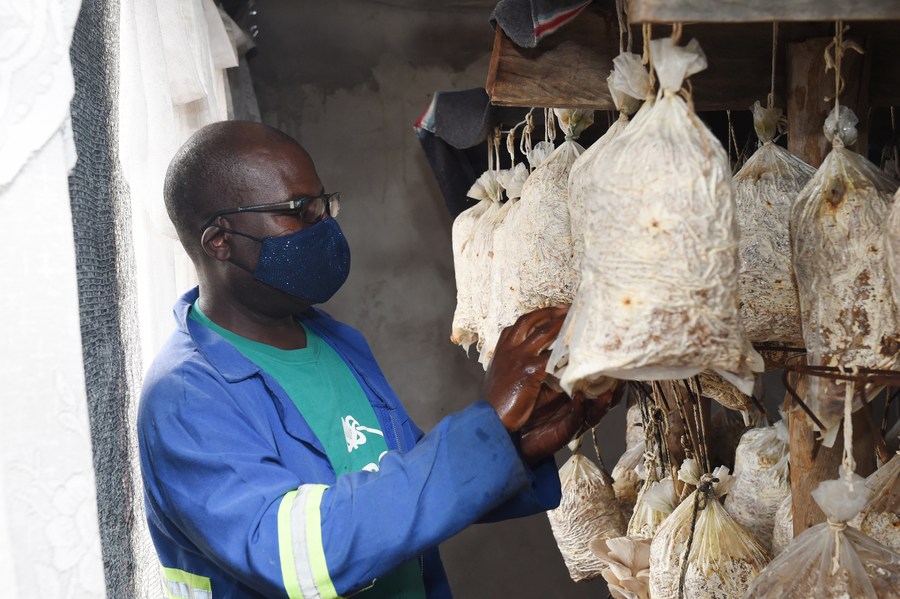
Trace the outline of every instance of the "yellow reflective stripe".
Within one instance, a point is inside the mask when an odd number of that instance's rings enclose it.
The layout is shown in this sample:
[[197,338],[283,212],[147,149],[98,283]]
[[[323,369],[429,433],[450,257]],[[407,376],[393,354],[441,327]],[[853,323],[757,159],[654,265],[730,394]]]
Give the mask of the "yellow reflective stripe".
[[327,486],[318,484],[306,484],[293,491],[286,494],[279,505],[278,526],[280,560],[284,585],[290,599],[339,599],[338,595],[328,572],[322,539],[321,520],[321,501]]
[[305,599],[301,591],[296,571],[292,540],[291,507],[298,492],[296,490],[287,493],[283,498],[279,506],[278,515],[278,538],[281,569],[285,589],[290,599]]
[[209,578],[190,573],[179,569],[162,567],[161,569],[164,580],[164,590],[167,599],[212,599],[212,595],[211,582]]
[[315,485],[310,491],[307,497],[305,513],[305,528],[307,536],[308,557],[311,564],[313,578],[320,595],[324,599],[335,599],[339,597],[328,572],[322,539],[321,518],[321,505],[323,494],[327,487],[323,485]]

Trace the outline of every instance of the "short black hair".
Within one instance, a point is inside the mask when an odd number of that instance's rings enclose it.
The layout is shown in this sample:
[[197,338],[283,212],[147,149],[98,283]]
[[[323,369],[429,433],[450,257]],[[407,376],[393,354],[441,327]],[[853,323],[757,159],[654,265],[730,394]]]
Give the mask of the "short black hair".
[[298,142],[284,132],[260,123],[237,121],[224,121],[207,125],[192,135],[174,156],[167,170],[164,186],[164,198],[167,211],[182,244],[191,258],[195,260],[200,256],[200,225],[215,211],[224,208],[223,199],[236,197],[244,187],[246,172],[243,167],[241,149],[251,140],[267,139],[277,143],[286,143],[299,146]]

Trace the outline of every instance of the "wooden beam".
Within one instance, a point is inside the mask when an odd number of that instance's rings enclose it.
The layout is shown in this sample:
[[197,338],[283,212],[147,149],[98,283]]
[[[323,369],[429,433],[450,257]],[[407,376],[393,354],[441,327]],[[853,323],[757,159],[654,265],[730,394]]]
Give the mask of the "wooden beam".
[[[600,110],[615,110],[606,85],[613,59],[618,53],[618,29],[613,13],[592,5],[568,26],[544,40],[538,49],[518,48],[498,27],[485,88],[493,103],[501,106],[593,108]],[[745,110],[756,100],[764,101],[770,89],[772,30],[770,23],[751,23],[724,25],[685,25],[682,39],[686,41],[696,36],[708,58],[709,68],[691,78],[695,108],[699,110]],[[900,23],[855,23],[849,34],[868,39],[872,47],[870,104],[879,107],[900,105],[900,64],[893,57],[900,55]],[[788,23],[779,29],[779,54],[776,71],[776,95],[783,99],[786,87],[787,43],[830,35],[833,26],[825,24]],[[634,50],[640,52],[642,45],[640,27],[634,27]],[[669,34],[669,28],[655,27],[652,36],[659,37]]]
[[837,20],[854,21],[900,19],[900,0],[687,0],[629,0],[628,5],[629,16],[632,23],[715,22],[719,23],[789,21],[833,21]]
[[[843,449],[843,436],[840,430],[833,448],[825,448],[817,439],[818,434],[807,416],[801,409],[795,407],[789,413],[790,447],[790,470],[794,535],[795,537],[812,526],[825,521],[825,516],[813,499],[811,494],[822,481],[838,478]],[[876,465],[874,446],[875,438],[862,409],[853,414],[854,443],[853,450],[857,474],[865,477],[875,471]]]
[[563,31],[546,39],[538,50],[518,47],[497,26],[486,88],[493,104],[505,106],[577,108],[593,108],[603,110],[615,110],[605,81],[611,71],[613,58],[618,54],[618,33],[617,24],[610,13],[587,9]]

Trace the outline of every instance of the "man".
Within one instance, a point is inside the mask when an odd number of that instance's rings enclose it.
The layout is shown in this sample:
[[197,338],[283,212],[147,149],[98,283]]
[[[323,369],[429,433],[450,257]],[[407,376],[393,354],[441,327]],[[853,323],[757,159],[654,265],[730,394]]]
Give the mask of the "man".
[[596,402],[575,401],[542,385],[548,347],[559,331],[566,309],[548,309],[528,315],[504,332],[485,381],[484,400],[446,418],[427,436],[417,429],[386,382],[361,334],[311,306],[327,301],[343,283],[349,271],[349,249],[336,220],[341,198],[326,192],[306,151],[287,135],[258,123],[223,122],[208,126],[194,135],[174,157],[166,177],[165,194],[167,210],[199,275],[199,287],[182,297],[175,309],[178,328],[151,367],[143,389],[138,423],[141,461],[150,530],[162,564],[169,598],[334,597],[358,593],[364,597],[450,597],[436,545],[474,522],[525,515],[555,507],[561,493],[552,455],[573,435],[600,419],[612,397]]

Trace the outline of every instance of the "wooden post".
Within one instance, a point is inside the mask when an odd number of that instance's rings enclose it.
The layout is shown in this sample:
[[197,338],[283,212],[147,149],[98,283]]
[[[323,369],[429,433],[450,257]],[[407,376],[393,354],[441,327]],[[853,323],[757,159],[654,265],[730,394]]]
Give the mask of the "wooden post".
[[[815,38],[802,42],[788,44],[788,79],[787,92],[788,150],[815,167],[819,167],[832,146],[823,133],[823,125],[834,104],[833,100],[825,101],[826,97],[833,98],[835,94],[834,71],[825,72],[824,50],[831,42],[833,38]],[[869,53],[861,55],[851,50],[844,54],[842,69],[845,87],[840,99],[840,103],[851,108],[860,119],[858,142],[851,148],[865,155],[867,151],[868,113],[868,66],[871,62]],[[865,48],[865,40],[855,39],[861,46]]]
[[[825,97],[833,98],[835,92],[834,71],[825,72],[824,51],[833,38],[814,38],[804,42],[788,44],[787,90],[788,150],[818,168],[831,148],[822,131],[826,116],[833,107],[833,101],[826,102]],[[833,448],[822,447],[810,419],[795,405],[789,413],[792,506],[795,536],[813,525],[824,521],[825,517],[810,495],[822,481],[837,477],[843,449],[843,441],[840,432]],[[865,154],[867,150],[868,99],[870,52],[863,56],[850,50],[844,55],[842,70],[845,86],[839,102],[853,109],[860,119],[858,142],[853,149]],[[858,474],[865,476],[875,470],[874,435],[862,411],[853,414],[854,452]],[[800,397],[807,398],[807,384],[803,378],[797,383],[795,377],[794,384]],[[856,40],[864,48],[865,40]]]
[[[811,494],[818,486],[821,481],[838,478],[843,449],[843,438],[841,429],[833,448],[825,448],[817,439],[818,434],[806,414],[798,406],[789,412],[790,446],[790,470],[794,535],[795,537],[811,526],[825,521],[825,516],[813,499]],[[874,471],[876,466],[874,447],[876,438],[862,409],[852,415],[854,437],[853,452],[856,463],[856,472],[862,476],[866,476]],[[800,397],[806,397],[807,386],[805,378],[797,390]]]

